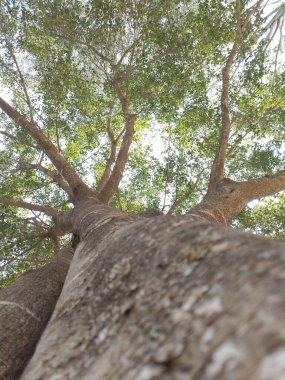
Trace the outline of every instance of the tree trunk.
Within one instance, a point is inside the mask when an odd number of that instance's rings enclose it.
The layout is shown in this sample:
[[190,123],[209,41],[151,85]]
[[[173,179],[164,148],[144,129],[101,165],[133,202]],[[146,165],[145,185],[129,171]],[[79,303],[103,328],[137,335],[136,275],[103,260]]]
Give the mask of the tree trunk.
[[13,284],[0,292],[0,379],[11,380],[16,379],[20,375],[32,354],[39,339],[51,315],[63,285],[72,256],[71,249],[64,249],[57,254],[50,263],[36,270],[29,271],[24,274]]
[[40,340],[36,350],[21,379],[26,380],[90,379],[95,380],[200,380],[207,379],[242,380],[282,380],[285,372],[285,289],[284,285],[285,247],[283,242],[261,238],[213,224],[198,216],[193,215],[177,218],[166,216],[138,219],[105,206],[93,205],[91,200],[76,206],[73,216],[73,227],[80,238],[63,290],[52,317]]

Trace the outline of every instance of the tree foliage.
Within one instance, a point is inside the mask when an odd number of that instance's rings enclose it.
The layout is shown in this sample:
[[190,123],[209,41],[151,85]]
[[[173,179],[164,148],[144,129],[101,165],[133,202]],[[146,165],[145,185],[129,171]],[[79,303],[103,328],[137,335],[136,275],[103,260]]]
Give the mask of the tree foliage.
[[[222,127],[220,104],[224,67],[236,35],[236,1],[223,2],[214,0],[190,1],[167,0],[101,1],[43,1],[37,0],[15,1],[1,1],[0,60],[0,76],[3,96],[23,115],[38,126],[88,185],[96,190],[114,148],[117,153],[123,145],[126,128],[126,114],[136,113],[135,133],[120,186],[110,204],[125,211],[138,213],[148,209],[157,209],[165,213],[183,214],[198,203],[206,193],[213,160],[219,145],[220,132]],[[226,175],[235,180],[243,181],[284,170],[284,145],[285,91],[284,64],[278,64],[277,54],[282,55],[282,32],[284,5],[280,0],[273,11],[261,3],[244,32],[237,57],[233,63],[230,94],[231,124]],[[1,176],[0,197],[7,197],[54,208],[61,213],[69,208],[70,195],[64,191],[65,179],[52,163],[40,145],[21,127],[2,113],[0,122],[1,146]],[[17,273],[46,261],[64,238],[47,235],[55,223],[53,217],[40,211],[24,211],[10,205],[1,205],[1,251],[2,285],[12,280]],[[284,224],[281,218],[285,195],[281,194],[253,208],[247,208],[237,222],[248,229],[271,236],[284,236]],[[252,2],[243,0],[241,12],[244,19],[252,7]],[[280,33],[272,37],[272,28],[277,22]],[[127,99],[128,111],[124,111],[122,99]]]

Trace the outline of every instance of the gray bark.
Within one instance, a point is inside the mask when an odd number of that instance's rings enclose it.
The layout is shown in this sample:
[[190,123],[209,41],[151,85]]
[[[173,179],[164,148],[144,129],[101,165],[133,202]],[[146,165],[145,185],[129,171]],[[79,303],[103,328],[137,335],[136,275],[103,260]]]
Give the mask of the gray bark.
[[150,219],[141,218],[137,220],[130,216],[104,206],[93,205],[91,200],[76,207],[73,217],[73,228],[80,238],[61,296],[51,319],[39,342],[36,350],[21,379],[28,380],[90,379],[95,380],[201,380],[205,379],[244,380],[280,380],[285,377],[285,291],[284,283],[285,247],[283,242],[258,237],[219,226],[194,215],[179,218],[160,216]]
[[70,249],[64,249],[57,254],[50,263],[38,269],[26,272],[14,284],[0,291],[0,379],[11,380],[18,378],[30,358],[41,335],[52,313],[61,290],[72,258],[72,254]]

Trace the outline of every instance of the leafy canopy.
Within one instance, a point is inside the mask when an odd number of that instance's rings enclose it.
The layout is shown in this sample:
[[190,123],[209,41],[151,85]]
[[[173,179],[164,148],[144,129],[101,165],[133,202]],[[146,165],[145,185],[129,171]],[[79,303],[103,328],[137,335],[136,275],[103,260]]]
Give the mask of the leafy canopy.
[[[50,1],[29,0],[21,1],[1,1],[0,44],[0,75],[2,96],[8,100],[24,115],[35,122],[89,185],[95,190],[103,173],[111,150],[110,129],[120,148],[124,128],[124,117],[118,95],[114,89],[115,76],[128,100],[131,111],[137,114],[136,131],[122,182],[111,204],[125,211],[138,212],[151,208],[181,214],[199,202],[207,189],[211,164],[218,146],[221,123],[220,103],[222,72],[236,33],[235,1],[202,0],[198,1],[159,0],[151,1],[142,0],[124,1],[120,0]],[[277,20],[282,20],[284,4],[279,0],[270,16],[270,9],[262,6],[245,33],[233,70],[230,99],[232,126],[226,171],[233,179],[244,180],[284,169],[285,111],[285,81],[284,64],[279,64],[282,47],[278,33],[272,37]],[[1,180],[0,195],[62,210],[68,209],[69,198],[52,177],[38,167],[43,167],[55,175],[60,175],[38,145],[29,135],[2,113],[0,121]],[[42,235],[53,223],[53,219],[36,211],[32,212],[2,205],[0,211],[2,284],[9,282],[16,273],[38,265],[48,259],[58,242],[51,239],[43,239]],[[285,197],[281,192],[277,199],[269,200],[253,209],[249,208],[239,218],[239,225],[269,235],[284,236],[282,213]],[[251,1],[243,1],[244,10],[251,6]]]

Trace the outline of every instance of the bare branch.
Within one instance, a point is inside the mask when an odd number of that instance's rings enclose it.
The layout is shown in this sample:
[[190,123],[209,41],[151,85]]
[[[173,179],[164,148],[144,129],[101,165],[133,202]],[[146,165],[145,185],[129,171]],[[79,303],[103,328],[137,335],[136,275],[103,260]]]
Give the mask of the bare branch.
[[115,70],[115,76],[113,84],[114,86],[115,91],[121,104],[122,110],[125,117],[126,119],[129,114],[129,105],[128,100],[126,96],[123,92],[121,88],[120,80],[118,76],[118,74]]
[[61,247],[61,245],[60,238],[58,236],[54,236],[53,238],[54,244],[54,254],[57,254],[59,251]]
[[56,110],[56,114],[55,127],[56,133],[57,147],[59,152],[61,153],[60,140],[60,138],[58,126],[59,109],[59,105],[57,104]]
[[128,158],[129,149],[133,139],[134,130],[134,126],[136,118],[136,115],[129,115],[128,119],[126,122],[127,127],[123,139],[122,144],[120,149],[112,172],[108,181],[102,190],[98,198],[104,203],[108,203],[117,190],[120,182],[123,176],[123,172]]
[[85,46],[89,48],[90,48],[91,52],[92,51],[100,58],[104,61],[108,63],[112,67],[114,64],[111,59],[110,59],[97,49],[93,46],[86,43],[84,43]]
[[[168,193],[169,179],[170,161],[170,153],[171,151],[170,146],[171,136],[169,133],[168,140],[167,152],[166,165],[164,171],[165,180],[164,183],[164,191],[163,204],[161,210],[161,212],[163,212],[166,206],[167,195]],[[176,178],[175,176],[176,184],[176,193],[177,191],[177,178],[179,170],[179,166],[178,165],[176,172]]]
[[274,30],[272,30],[272,34],[271,35],[271,30],[267,37],[268,39],[268,41],[265,47],[265,51],[271,43],[275,36],[279,28],[280,24],[280,20],[279,18],[276,22],[276,25]]
[[[278,21],[277,24],[279,27],[279,33],[280,33],[278,46],[277,47],[275,59],[275,68],[274,73],[276,76],[277,70],[278,60],[278,56],[281,50],[282,42],[282,30],[283,30],[285,15],[282,19],[282,22],[280,26],[279,25]],[[279,22],[281,21],[279,20],[278,20]]]
[[47,215],[54,217],[58,217],[60,215],[58,211],[50,207],[37,205],[20,200],[16,200],[4,197],[0,197],[0,203],[6,205],[11,206],[18,207],[35,211],[43,212]]
[[123,208],[122,202],[121,201],[120,192],[118,188],[118,192],[117,190],[116,195],[119,206],[120,211],[124,211]]

